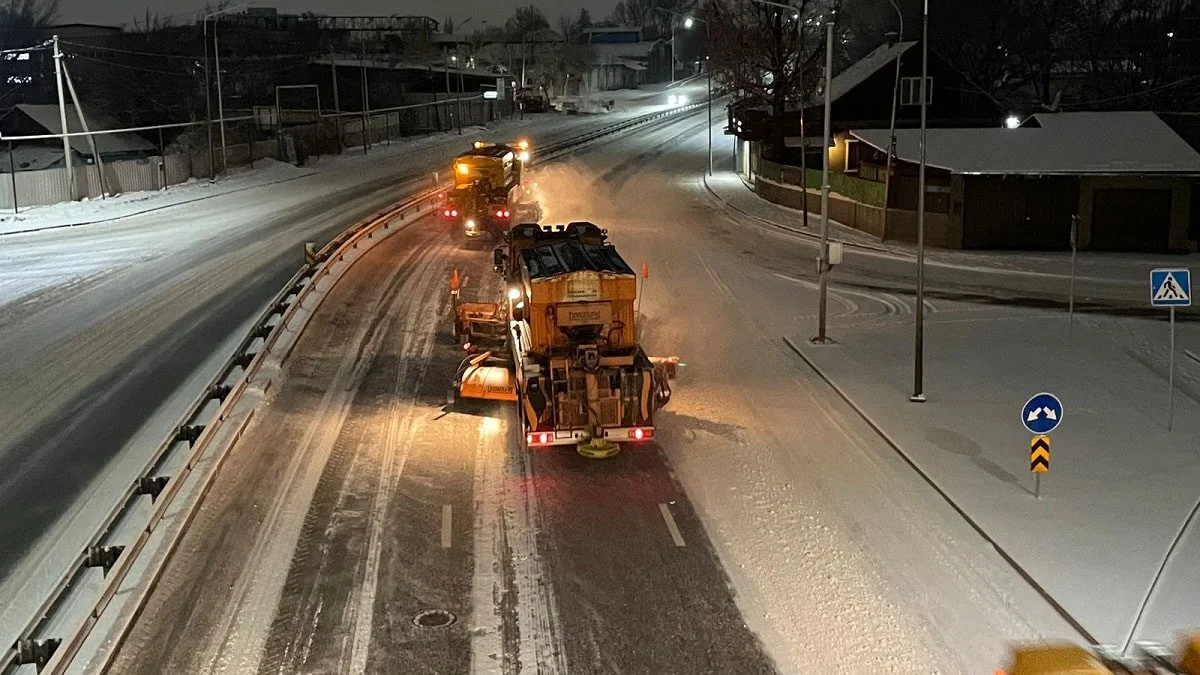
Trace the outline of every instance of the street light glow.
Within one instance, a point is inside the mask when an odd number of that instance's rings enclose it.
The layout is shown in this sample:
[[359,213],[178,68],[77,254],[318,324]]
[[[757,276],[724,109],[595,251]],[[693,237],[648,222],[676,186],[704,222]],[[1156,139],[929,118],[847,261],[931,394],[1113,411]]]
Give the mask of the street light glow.
[[684,23],[684,27],[688,29],[692,28],[694,24],[694,20],[690,17],[689,17],[685,19]]
[[1015,129],[1019,127],[1022,121],[1015,115],[1011,115],[1005,119],[1005,124],[1006,128],[1011,129]]

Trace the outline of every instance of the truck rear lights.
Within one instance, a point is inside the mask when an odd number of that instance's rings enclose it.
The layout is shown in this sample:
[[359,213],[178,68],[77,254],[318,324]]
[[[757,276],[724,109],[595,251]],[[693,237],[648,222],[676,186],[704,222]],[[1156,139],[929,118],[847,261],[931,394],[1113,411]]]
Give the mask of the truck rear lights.
[[634,441],[641,441],[651,439],[654,435],[654,429],[636,428],[629,431],[629,438]]
[[458,213],[457,209],[444,209],[442,214],[446,217],[457,217]]
[[527,444],[531,446],[540,445],[546,445],[550,443],[552,439],[552,435],[547,432],[540,432],[536,433],[527,433]]
[[500,218],[508,218],[510,215],[510,211],[501,209],[502,210],[497,210],[495,215]]

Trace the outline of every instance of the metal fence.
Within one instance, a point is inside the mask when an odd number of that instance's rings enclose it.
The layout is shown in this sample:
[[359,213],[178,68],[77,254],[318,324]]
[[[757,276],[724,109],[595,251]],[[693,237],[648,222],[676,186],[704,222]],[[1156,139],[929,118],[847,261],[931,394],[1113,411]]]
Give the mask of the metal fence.
[[[362,113],[325,113],[318,124],[272,129],[259,129],[263,133],[274,133],[274,138],[233,142],[212,153],[219,173],[264,159],[302,163],[310,156],[337,154],[347,149],[362,147],[365,153],[372,145],[390,145],[392,141],[413,135],[450,131],[456,127],[481,125],[511,114],[511,103],[473,98],[423,103]],[[65,167],[28,171],[7,171],[0,189],[0,209],[17,213],[22,208],[143,191],[164,190],[194,178],[213,178],[208,148],[199,150],[186,150],[137,159],[103,162],[103,169],[95,164],[77,165],[72,168],[73,191]],[[44,141],[62,139],[62,134],[5,138],[9,143],[7,148],[0,146],[0,171],[11,168],[12,160],[2,155],[11,152],[14,142],[33,140]],[[165,128],[204,127],[204,122],[132,129],[93,131],[95,135],[130,131],[151,132]],[[225,122],[252,122],[254,118],[238,117]],[[81,131],[66,136],[86,136]]]

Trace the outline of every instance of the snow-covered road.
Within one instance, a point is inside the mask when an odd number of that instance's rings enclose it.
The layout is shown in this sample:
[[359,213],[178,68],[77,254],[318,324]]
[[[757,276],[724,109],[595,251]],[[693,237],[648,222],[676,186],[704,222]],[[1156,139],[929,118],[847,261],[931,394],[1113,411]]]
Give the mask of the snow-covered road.
[[[991,672],[1014,641],[1080,636],[865,420],[780,340],[808,334],[817,312],[811,243],[720,207],[703,185],[705,124],[692,117],[594,146],[536,172],[550,222],[590,219],[604,227],[632,267],[646,261],[651,275],[642,288],[643,341],[649,353],[681,355],[685,364],[653,450],[630,450],[611,463],[584,462],[568,453],[538,453],[524,460],[500,441],[515,425],[513,417],[442,416],[434,409],[455,356],[431,327],[446,309],[430,299],[451,266],[486,275],[487,255],[453,250],[419,235],[387,243],[354,288],[364,296],[338,300],[328,326],[356,326],[369,338],[359,375],[372,385],[345,395],[348,418],[313,413],[314,394],[341,389],[335,373],[357,342],[332,329],[306,338],[316,351],[297,350],[295,390],[282,380],[279,409],[268,408],[256,444],[276,449],[260,459],[285,464],[296,436],[321,434],[322,444],[306,450],[303,486],[235,474],[197,527],[122,658],[148,673],[173,668],[221,673],[226,655],[245,665],[299,671],[293,646],[337,672],[372,663],[414,672],[511,672],[537,664],[549,672],[736,672],[776,670],[788,673]],[[1091,474],[1073,481],[1126,501],[1047,502],[1072,528],[1041,533],[1060,549],[1026,566],[1092,632],[1118,632],[1145,586],[1145,560],[1162,559],[1161,532],[1178,526],[1183,500],[1165,496],[1150,509]],[[941,435],[928,436],[931,422],[881,398],[891,435],[907,434],[953,487],[968,494],[972,517],[1010,539],[1035,515],[1036,505],[1009,503],[1015,472],[993,437],[964,446],[962,439],[1016,419],[987,407],[1004,396],[970,368],[1020,371],[990,353],[965,349],[942,367],[975,380]],[[906,256],[887,253],[849,263],[831,287],[831,325],[846,334],[847,373],[876,391],[902,372],[912,308]],[[944,323],[1043,325],[1027,308],[996,307],[1005,296],[1036,300],[1047,279],[999,257],[975,256],[969,265],[947,253],[927,310]],[[222,329],[204,302],[239,303],[238,288],[271,285],[273,278],[206,289],[203,275],[174,277],[166,266],[142,280],[162,305],[103,317],[109,335],[151,325],[179,302],[193,309],[191,336]],[[252,237],[196,240],[203,264],[246,271],[269,250],[290,274],[288,245],[326,226],[293,212],[279,222],[266,218]],[[1190,559],[1200,537],[1184,538],[1145,614],[1142,636],[1160,637],[1195,620]],[[1160,360],[1155,325],[1089,315],[1076,328],[1104,347],[1077,358]],[[1061,379],[1076,387],[1153,389],[1153,365],[1130,386],[1108,362],[1088,364],[1086,381],[1071,381],[1070,364],[1055,356]],[[1129,408],[1111,391],[1081,404],[1080,419],[1143,424],[1154,412]],[[449,608],[461,619],[443,640],[412,628],[410,617],[430,607]],[[1095,552],[1126,545],[1144,527],[1151,549],[1109,566]],[[1172,482],[1194,485],[1192,464],[1175,445],[1154,448],[1176,463]],[[56,353],[68,369],[90,372],[86,343]],[[19,330],[44,316],[34,307],[11,332],[15,347],[40,356],[31,333],[22,344]],[[254,510],[268,488],[281,490],[266,528]],[[1179,401],[1181,431],[1193,436],[1195,400]],[[187,340],[159,347],[158,360],[167,364],[186,353]],[[727,168],[730,148],[716,121],[718,168]],[[1182,395],[1193,398],[1198,364],[1184,369]],[[1089,513],[1112,517],[1108,528],[1086,528]],[[147,270],[171,258],[169,252],[130,265]],[[398,526],[378,542],[379,513]],[[245,444],[240,466],[255,467],[254,443]],[[1200,347],[1191,326],[1181,329],[1182,346]],[[274,564],[254,569],[259,549],[272,551]],[[1105,465],[1123,466],[1121,453],[1104,448]],[[71,298],[96,293],[114,282],[102,279]],[[1021,345],[1019,336],[1005,334],[992,349]],[[70,386],[61,380],[44,386],[50,399]],[[230,545],[226,557],[206,557],[217,541]],[[164,334],[150,330],[133,342],[150,345]],[[1105,434],[1096,426],[1087,441],[1098,450]],[[157,649],[152,661],[139,661],[139,645]],[[1110,279],[1122,294],[1129,266]],[[1087,596],[1080,584],[1112,591]]]
[[79,553],[79,548],[215,370],[246,325],[302,263],[304,241],[321,244],[353,222],[430,183],[431,175],[474,139],[528,135],[535,145],[563,139],[616,121],[633,113],[569,117],[541,115],[497,125],[494,130],[373,148],[371,154],[320,160],[311,175],[173,205],[169,203],[186,188],[142,201],[151,212],[82,226],[0,236],[0,382],[0,509],[21,516],[4,519],[0,534],[7,543],[0,554],[0,631],[9,636]]

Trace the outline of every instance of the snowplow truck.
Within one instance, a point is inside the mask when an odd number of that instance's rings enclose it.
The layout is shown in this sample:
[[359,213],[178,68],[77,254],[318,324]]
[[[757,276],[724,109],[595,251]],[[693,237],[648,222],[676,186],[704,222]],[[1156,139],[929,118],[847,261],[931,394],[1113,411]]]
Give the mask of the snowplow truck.
[[1200,675],[1200,632],[1183,637],[1178,649],[1173,650],[1159,642],[1136,642],[1128,652],[1114,646],[1087,648],[1069,643],[1020,645],[1014,647],[1007,668],[996,669],[994,675]]
[[[505,278],[505,294],[500,303],[485,307],[473,303],[456,308],[456,331],[470,331],[461,336],[471,352],[461,365],[455,383],[458,397],[516,401],[527,447],[574,445],[582,456],[597,458],[614,456],[624,444],[646,443],[655,437],[654,413],[669,403],[678,357],[650,358],[636,341],[637,276],[607,239],[607,232],[589,222],[575,222],[565,225],[521,224],[505,236],[505,245],[494,250],[494,269]],[[496,333],[488,321],[502,321],[506,331],[504,348],[470,349],[471,343],[494,344]]]
[[523,174],[530,155],[528,141],[521,141],[511,144],[497,144],[477,141],[470,152],[459,155],[453,162],[455,185],[449,194],[451,205],[442,211],[443,217],[449,219],[465,238],[474,239],[488,234],[498,237],[506,233],[513,222],[540,218],[540,209],[529,201],[530,193],[523,187]]

